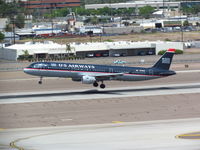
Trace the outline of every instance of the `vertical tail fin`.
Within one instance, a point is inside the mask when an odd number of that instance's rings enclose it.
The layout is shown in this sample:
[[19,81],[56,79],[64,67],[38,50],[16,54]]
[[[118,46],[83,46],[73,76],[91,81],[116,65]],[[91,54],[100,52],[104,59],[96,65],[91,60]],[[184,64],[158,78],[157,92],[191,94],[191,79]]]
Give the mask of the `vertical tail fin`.
[[169,70],[171,64],[175,51],[175,49],[168,49],[163,55],[155,64],[153,67],[154,68],[162,69],[167,70]]

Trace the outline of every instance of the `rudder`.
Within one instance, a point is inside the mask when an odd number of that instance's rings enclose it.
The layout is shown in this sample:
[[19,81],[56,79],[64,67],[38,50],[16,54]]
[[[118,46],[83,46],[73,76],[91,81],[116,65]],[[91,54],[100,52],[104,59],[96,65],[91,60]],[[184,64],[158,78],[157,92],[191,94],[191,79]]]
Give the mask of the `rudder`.
[[167,50],[163,55],[155,64],[152,68],[156,68],[165,70],[169,70],[169,69],[171,65],[171,64],[175,51],[176,50],[171,48]]

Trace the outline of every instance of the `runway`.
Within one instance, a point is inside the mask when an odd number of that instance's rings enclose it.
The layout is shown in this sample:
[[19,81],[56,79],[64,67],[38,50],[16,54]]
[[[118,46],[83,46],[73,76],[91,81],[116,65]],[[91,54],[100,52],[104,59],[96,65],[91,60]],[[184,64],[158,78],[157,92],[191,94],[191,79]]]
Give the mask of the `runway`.
[[0,143],[0,148],[6,150],[10,150],[10,147],[20,149],[49,150],[67,150],[65,149],[74,150],[139,150],[145,150],[149,149],[154,150],[199,150],[200,146],[200,140],[189,140],[181,139],[177,138],[177,134],[178,135],[190,132],[199,132],[200,128],[200,118],[193,118],[189,119],[165,120],[156,121],[136,122],[127,123],[87,125],[75,126],[50,127],[44,128],[11,129],[0,131],[0,137],[2,137]]
[[115,98],[126,97],[146,96],[167,95],[177,94],[196,93],[200,93],[200,83],[189,83],[187,84],[180,84],[162,85],[146,86],[134,87],[112,88],[105,89],[101,90],[100,89],[96,90],[82,90],[60,91],[55,91],[51,92],[47,91],[45,92],[17,93],[1,94],[0,97],[0,104],[17,103],[39,102],[54,101],[78,100],[95,99]]
[[37,85],[38,78],[27,76],[22,72],[17,72],[1,73],[0,81],[0,149],[9,150],[29,149],[40,150],[99,150],[145,150],[149,149],[158,150],[199,150],[200,146],[199,140],[189,140],[185,137],[195,137],[189,133],[197,134],[197,139],[200,131],[200,105],[199,101],[200,93],[200,76],[198,65],[193,70],[179,69],[177,75],[172,77],[149,81],[139,82],[106,82],[107,88],[103,90],[99,89],[95,89],[89,85],[73,82],[68,79],[46,78],[43,85]]

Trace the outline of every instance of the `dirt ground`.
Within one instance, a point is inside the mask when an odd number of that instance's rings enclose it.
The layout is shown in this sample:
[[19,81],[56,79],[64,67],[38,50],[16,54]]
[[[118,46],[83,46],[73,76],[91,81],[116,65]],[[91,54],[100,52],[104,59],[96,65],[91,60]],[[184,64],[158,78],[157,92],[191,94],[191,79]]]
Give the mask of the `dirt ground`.
[[[89,42],[94,41],[92,42],[100,41],[104,41],[108,40],[119,41],[155,41],[159,40],[163,41],[167,40],[174,41],[181,41],[182,39],[182,33],[180,32],[174,32],[170,33],[139,33],[141,34],[135,33],[127,35],[109,36],[105,36],[101,37],[99,36],[91,37],[87,37],[69,38],[53,38],[45,39],[46,40],[51,40],[57,43],[63,44],[73,42]],[[183,40],[186,41],[196,40],[200,40],[200,32],[198,31],[194,31],[196,32],[184,32],[183,35]],[[34,41],[44,41],[44,39],[39,39],[34,39]],[[26,40],[18,41],[19,42],[23,42],[30,41],[30,39]]]
[[200,108],[199,98],[200,94],[183,94],[179,95],[152,96],[144,97],[135,97],[123,98],[101,99],[96,100],[96,99],[80,101],[47,102],[34,103],[14,104],[0,105],[0,128],[23,128],[53,126],[78,125],[87,124],[97,124],[119,122],[134,122],[138,121],[159,120],[171,119],[192,118],[199,117],[200,113]]

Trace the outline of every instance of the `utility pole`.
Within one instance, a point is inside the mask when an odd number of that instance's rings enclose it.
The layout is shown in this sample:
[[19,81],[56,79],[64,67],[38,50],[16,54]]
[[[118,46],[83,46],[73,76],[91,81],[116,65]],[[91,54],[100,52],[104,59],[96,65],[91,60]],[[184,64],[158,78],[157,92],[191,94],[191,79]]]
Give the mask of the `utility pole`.
[[13,44],[15,44],[15,17],[14,15],[12,19],[13,25],[13,31],[12,29],[13,33]]
[[165,16],[164,7],[165,3],[164,5],[164,0],[163,1],[163,18]]
[[52,11],[53,7],[53,3],[51,3],[51,9],[50,7],[51,13],[51,23],[52,35],[53,37],[53,11],[52,13],[53,9]]

